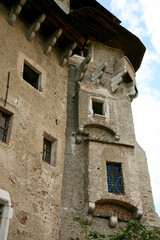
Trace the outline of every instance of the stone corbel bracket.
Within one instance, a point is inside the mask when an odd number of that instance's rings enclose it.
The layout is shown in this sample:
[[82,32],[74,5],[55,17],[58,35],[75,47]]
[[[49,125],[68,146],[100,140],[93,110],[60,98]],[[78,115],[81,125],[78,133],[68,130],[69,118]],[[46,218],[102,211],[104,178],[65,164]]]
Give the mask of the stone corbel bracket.
[[104,74],[105,71],[107,67],[107,63],[105,62],[104,64],[99,67],[96,71],[91,74],[91,80],[95,85],[99,85],[100,84],[100,80]]
[[84,132],[84,127],[82,126],[81,125],[77,131],[76,138],[76,142],[77,144],[81,144],[83,140],[87,140],[89,135]]
[[143,214],[143,210],[139,208],[139,209],[136,210],[133,215],[134,219],[139,220],[142,218]]
[[17,17],[20,13],[24,4],[26,3],[26,0],[20,0],[17,4],[12,6],[8,19],[9,24],[11,24],[11,25],[16,21]]
[[117,216],[111,216],[109,219],[109,227],[111,228],[115,228],[116,227],[118,223],[118,219]]
[[60,65],[63,66],[67,63],[68,58],[71,57],[72,54],[74,49],[76,48],[77,44],[76,42],[72,42],[69,46],[67,46],[65,50],[63,52],[60,59]]
[[62,33],[62,29],[61,28],[57,30],[56,30],[48,40],[44,48],[44,54],[48,55],[51,51],[53,47],[56,43],[58,38],[60,37]]
[[29,30],[27,36],[27,38],[30,42],[35,36],[36,32],[38,32],[38,29],[39,31],[41,25],[44,20],[45,20],[46,16],[44,13],[42,13],[31,26]]
[[131,63],[127,57],[125,56],[115,63],[114,68],[114,72],[112,76],[111,87],[113,94],[118,88],[119,84],[123,81],[127,82],[126,83],[127,93],[127,95],[132,99],[136,97],[138,92],[136,86],[135,76],[135,72],[133,67]]
[[92,56],[90,53],[81,63],[77,68],[76,66],[76,76],[75,81],[82,81],[85,71],[86,72],[88,65],[90,62],[92,58]]
[[88,212],[86,220],[88,225],[91,225],[93,220],[93,214],[95,207],[95,203],[93,202],[89,202],[88,207]]

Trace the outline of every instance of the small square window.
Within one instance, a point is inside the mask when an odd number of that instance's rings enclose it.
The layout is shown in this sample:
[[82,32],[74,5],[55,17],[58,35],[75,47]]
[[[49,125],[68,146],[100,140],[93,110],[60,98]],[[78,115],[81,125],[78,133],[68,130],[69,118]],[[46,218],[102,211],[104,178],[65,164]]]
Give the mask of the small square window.
[[93,114],[104,115],[105,115],[104,112],[104,103],[102,102],[92,101],[92,104]]
[[0,141],[5,142],[6,142],[7,136],[8,131],[9,121],[10,116],[7,114],[1,111],[0,112]]
[[44,137],[43,144],[43,161],[54,166],[55,166],[56,158],[56,142],[58,142],[54,139],[55,140],[51,139],[48,139]]
[[41,73],[40,73],[29,65],[29,64],[24,63],[23,74],[23,79],[35,88],[38,89],[40,88],[40,77]]
[[107,163],[106,168],[107,166],[107,176],[108,188],[108,192],[110,193],[123,194],[123,184],[122,177],[121,164],[113,163]]

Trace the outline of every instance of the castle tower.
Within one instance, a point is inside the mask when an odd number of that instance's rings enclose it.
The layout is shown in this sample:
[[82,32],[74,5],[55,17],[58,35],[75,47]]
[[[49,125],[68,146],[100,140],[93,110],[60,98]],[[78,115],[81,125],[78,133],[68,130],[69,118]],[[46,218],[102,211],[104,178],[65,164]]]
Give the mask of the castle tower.
[[75,236],[79,231],[73,220],[73,216],[83,216],[93,229],[109,234],[131,219],[137,219],[151,226],[159,225],[159,219],[155,213],[150,182],[145,154],[136,141],[135,137],[131,107],[131,103],[138,94],[136,83],[135,72],[139,69],[145,51],[145,47],[138,38],[121,26],[119,20],[94,0],[73,0],[69,1],[53,0],[2,0],[0,4],[0,71],[1,75],[0,82],[0,240],[37,240],[65,240]]

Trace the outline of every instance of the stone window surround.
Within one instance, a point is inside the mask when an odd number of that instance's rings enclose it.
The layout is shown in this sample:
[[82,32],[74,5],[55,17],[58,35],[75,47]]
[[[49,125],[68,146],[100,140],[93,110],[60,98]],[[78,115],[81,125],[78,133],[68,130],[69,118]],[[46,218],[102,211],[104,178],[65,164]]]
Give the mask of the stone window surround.
[[[101,120],[103,119],[108,122],[109,118],[109,109],[107,101],[103,98],[99,97],[91,96],[89,102],[89,109],[90,117],[93,118],[98,119],[96,120],[101,119]],[[103,104],[103,115],[95,114],[93,112],[92,102],[104,103]]]
[[[17,68],[18,75],[22,81],[24,81],[23,76],[24,64],[26,64],[33,69],[33,70],[38,72],[39,73],[40,73],[38,86],[38,90],[39,92],[43,92],[44,88],[45,90],[46,78],[46,72],[43,68],[30,58],[28,57],[23,53],[19,51],[18,53]],[[32,88],[34,89],[33,86]]]
[[3,209],[2,214],[0,226],[0,235],[1,239],[6,240],[7,240],[8,234],[9,225],[11,218],[12,220],[13,212],[13,208],[11,206],[11,202],[10,195],[7,191],[0,189],[0,204],[3,205]]

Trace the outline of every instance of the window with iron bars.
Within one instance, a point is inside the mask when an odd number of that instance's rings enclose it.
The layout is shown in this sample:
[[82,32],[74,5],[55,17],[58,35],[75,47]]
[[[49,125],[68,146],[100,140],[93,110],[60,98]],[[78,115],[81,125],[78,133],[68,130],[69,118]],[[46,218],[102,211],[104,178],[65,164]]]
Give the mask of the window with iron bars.
[[123,194],[124,191],[123,190],[122,172],[121,168],[121,164],[113,163],[108,163],[106,164],[107,170],[107,175],[108,191],[110,193]]
[[5,142],[6,142],[8,129],[9,123],[9,115],[1,111],[0,112],[0,141]]

